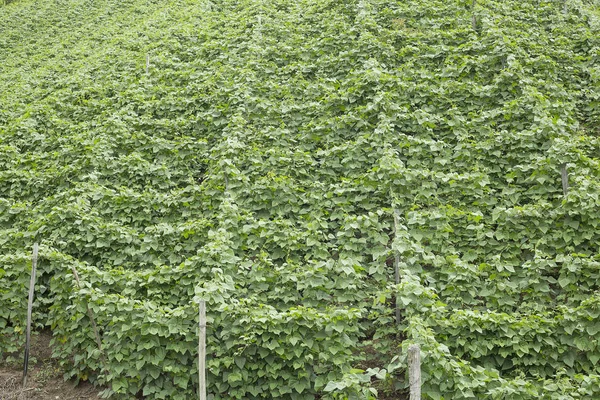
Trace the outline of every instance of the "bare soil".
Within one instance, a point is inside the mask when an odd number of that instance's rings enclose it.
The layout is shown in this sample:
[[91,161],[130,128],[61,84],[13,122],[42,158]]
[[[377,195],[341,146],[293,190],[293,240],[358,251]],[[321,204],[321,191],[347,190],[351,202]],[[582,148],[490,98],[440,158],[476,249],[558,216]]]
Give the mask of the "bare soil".
[[[100,390],[87,382],[82,382],[77,385],[72,381],[64,381],[61,369],[51,357],[50,340],[52,336],[50,332],[44,331],[32,337],[27,384],[25,388],[21,388],[23,372],[22,358],[24,354],[13,354],[14,362],[9,362],[0,359],[0,400],[27,400],[31,399],[44,400],[97,400],[101,398],[97,395]],[[35,358],[35,363],[31,361]]]

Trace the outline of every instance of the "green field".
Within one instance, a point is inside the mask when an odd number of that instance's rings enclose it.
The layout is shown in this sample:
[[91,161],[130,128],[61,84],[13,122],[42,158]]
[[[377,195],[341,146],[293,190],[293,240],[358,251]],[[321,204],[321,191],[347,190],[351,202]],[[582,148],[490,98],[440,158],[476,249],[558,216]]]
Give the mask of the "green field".
[[[198,299],[206,299],[208,312],[208,399],[403,399],[407,392],[406,351],[411,343],[422,346],[423,399],[600,399],[600,2],[593,0],[18,0],[0,7],[0,358],[23,348],[32,243],[40,242],[40,261],[34,308],[35,327],[52,329],[54,353],[68,376],[97,383],[113,399],[195,399],[197,383]],[[100,331],[103,353],[97,347],[87,309],[89,304]],[[563,193],[562,166],[568,173],[569,193]],[[395,284],[395,260],[399,263],[400,284]],[[72,268],[80,274],[81,286],[76,286]],[[400,308],[401,321],[395,321],[395,304]]]

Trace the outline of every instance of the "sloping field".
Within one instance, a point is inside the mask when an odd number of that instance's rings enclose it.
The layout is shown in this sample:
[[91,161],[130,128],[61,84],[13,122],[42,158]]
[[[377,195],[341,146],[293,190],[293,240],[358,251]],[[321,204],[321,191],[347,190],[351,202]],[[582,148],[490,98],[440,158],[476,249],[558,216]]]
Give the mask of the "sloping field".
[[[406,348],[415,342],[422,347],[424,399],[600,399],[600,4],[595,0],[544,1],[540,0],[217,0],[19,0],[0,8],[0,357],[22,346],[32,244],[40,242],[40,266],[34,314],[35,324],[52,328],[54,352],[69,376],[105,385],[111,398],[194,399],[197,382],[197,300],[208,300],[208,390],[212,399],[365,399],[374,396],[402,399],[406,391]],[[102,341],[103,355],[96,344],[86,305],[94,312]],[[566,165],[569,191],[564,194],[560,171]],[[394,284],[394,262],[399,261],[400,283]],[[395,303],[400,307],[401,321],[395,323]],[[78,271],[82,286],[77,285],[71,269]]]

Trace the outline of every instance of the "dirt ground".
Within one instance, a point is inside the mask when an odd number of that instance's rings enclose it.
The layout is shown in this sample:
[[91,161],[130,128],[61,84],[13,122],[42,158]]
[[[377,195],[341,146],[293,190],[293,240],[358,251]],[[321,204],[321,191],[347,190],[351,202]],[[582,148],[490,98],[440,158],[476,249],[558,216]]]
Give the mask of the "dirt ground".
[[[17,361],[9,362],[0,359],[0,400],[27,400],[31,399],[44,400],[96,400],[101,398],[96,394],[101,391],[85,381],[76,386],[70,381],[64,381],[62,372],[56,363],[51,357],[51,350],[49,345],[52,333],[42,332],[37,335],[33,336],[31,345],[27,387],[21,387],[23,373],[22,368],[22,353],[12,355]],[[35,357],[35,364],[30,360]]]

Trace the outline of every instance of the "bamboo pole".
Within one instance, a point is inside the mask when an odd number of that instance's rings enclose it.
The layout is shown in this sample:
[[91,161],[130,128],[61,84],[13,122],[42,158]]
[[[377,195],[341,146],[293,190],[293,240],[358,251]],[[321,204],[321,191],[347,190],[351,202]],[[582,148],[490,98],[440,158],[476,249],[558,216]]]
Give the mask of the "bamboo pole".
[[26,332],[26,339],[24,357],[23,375],[22,382],[22,387],[25,388],[27,384],[28,363],[29,359],[30,345],[31,330],[32,316],[32,311],[34,295],[36,275],[36,272],[38,257],[39,246],[38,243],[34,243],[33,248],[31,277],[30,281],[28,299],[27,321]]
[[199,384],[199,400],[206,400],[206,362],[206,328],[207,324],[206,315],[206,308],[204,300],[200,300],[199,305],[199,349],[198,355],[199,359],[198,362]]
[[410,396],[410,400],[421,400],[421,366],[420,349],[419,345],[414,344],[408,347],[408,362],[409,374]]

